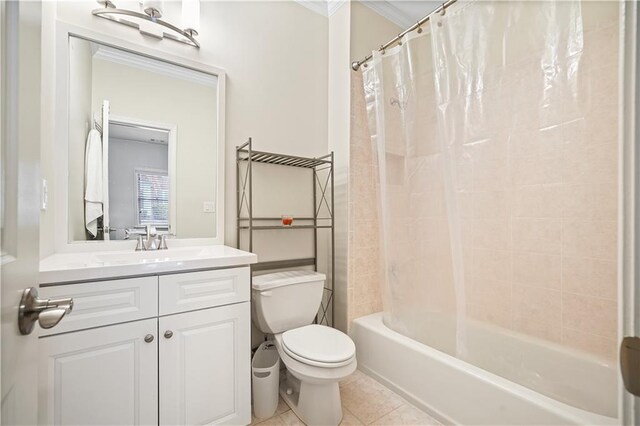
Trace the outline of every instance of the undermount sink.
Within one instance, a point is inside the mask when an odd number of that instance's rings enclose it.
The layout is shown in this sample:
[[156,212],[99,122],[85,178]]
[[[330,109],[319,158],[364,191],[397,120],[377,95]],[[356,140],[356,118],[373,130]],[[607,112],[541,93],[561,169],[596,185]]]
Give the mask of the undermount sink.
[[173,249],[129,252],[107,253],[95,254],[96,261],[110,263],[130,263],[131,261],[148,262],[159,262],[176,261],[195,258],[202,252],[203,248],[177,248]]

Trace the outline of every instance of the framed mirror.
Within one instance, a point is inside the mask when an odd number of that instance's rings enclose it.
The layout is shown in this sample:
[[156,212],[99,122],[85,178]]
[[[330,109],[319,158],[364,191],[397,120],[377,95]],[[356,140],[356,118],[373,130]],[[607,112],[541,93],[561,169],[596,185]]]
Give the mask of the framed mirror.
[[133,239],[151,229],[158,234],[166,233],[180,240],[200,239],[213,243],[223,243],[224,123],[224,73],[220,70],[180,58],[149,54],[149,49],[119,45],[114,41],[67,29],[62,36],[66,53],[64,95],[68,105],[66,116],[58,119],[63,122],[60,138],[63,142],[66,155],[66,195],[60,204],[64,204],[66,243],[97,241],[105,243]]

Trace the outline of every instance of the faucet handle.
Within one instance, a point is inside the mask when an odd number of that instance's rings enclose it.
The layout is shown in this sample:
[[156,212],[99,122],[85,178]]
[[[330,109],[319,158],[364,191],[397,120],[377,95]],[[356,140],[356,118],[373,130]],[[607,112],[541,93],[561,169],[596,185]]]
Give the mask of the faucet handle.
[[166,242],[167,238],[170,237],[175,236],[175,234],[166,232],[168,233],[165,233],[159,234],[160,242],[159,240],[158,250],[163,250],[168,249]]
[[160,238],[157,250],[164,250],[168,249],[166,242],[166,238],[167,234],[160,234],[159,237]]
[[137,242],[136,246],[135,251],[141,251],[146,250],[146,247],[144,243],[143,236],[144,235],[137,235]]

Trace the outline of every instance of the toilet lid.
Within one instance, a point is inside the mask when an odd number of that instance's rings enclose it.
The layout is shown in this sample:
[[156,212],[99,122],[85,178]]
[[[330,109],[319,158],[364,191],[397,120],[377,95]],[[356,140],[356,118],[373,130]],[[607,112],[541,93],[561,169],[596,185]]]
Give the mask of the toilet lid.
[[300,358],[319,363],[341,363],[349,360],[353,358],[355,354],[355,345],[349,336],[336,329],[316,324],[313,324],[284,332],[282,338],[284,349],[296,358],[302,361]]

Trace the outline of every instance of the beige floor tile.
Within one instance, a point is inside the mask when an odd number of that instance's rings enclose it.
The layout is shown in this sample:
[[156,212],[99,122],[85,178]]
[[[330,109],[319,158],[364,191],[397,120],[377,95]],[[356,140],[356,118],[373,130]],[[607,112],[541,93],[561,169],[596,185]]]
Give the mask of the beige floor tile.
[[279,417],[282,422],[282,424],[289,426],[302,426],[306,425],[296,416],[296,414],[291,410],[279,415]]
[[388,414],[405,403],[403,399],[373,379],[364,376],[344,386],[341,390],[342,404],[362,422],[366,424],[370,423]]
[[[399,396],[374,379],[357,370],[353,375],[344,380],[340,384],[343,407],[343,418],[340,426],[361,426],[370,424],[395,426],[418,425],[439,425],[439,423],[425,413],[412,406]],[[275,415],[268,419],[261,419],[252,417],[252,425],[269,426],[304,426],[304,422],[299,419],[281,397]]]
[[347,409],[343,406],[343,417],[340,426],[362,426],[363,424],[362,422]]
[[348,377],[342,380],[339,384],[341,388],[346,385],[364,377],[368,377],[366,375],[359,370],[356,370],[355,372]]
[[407,426],[440,425],[440,423],[422,411],[408,404],[405,404],[388,414],[374,422],[373,425],[386,426]]
[[278,415],[271,418],[258,423],[261,426],[285,426],[285,424],[281,418],[281,415]]
[[282,397],[279,397],[278,405],[276,410],[276,414],[274,415],[278,415],[290,410],[290,407],[289,406]]

